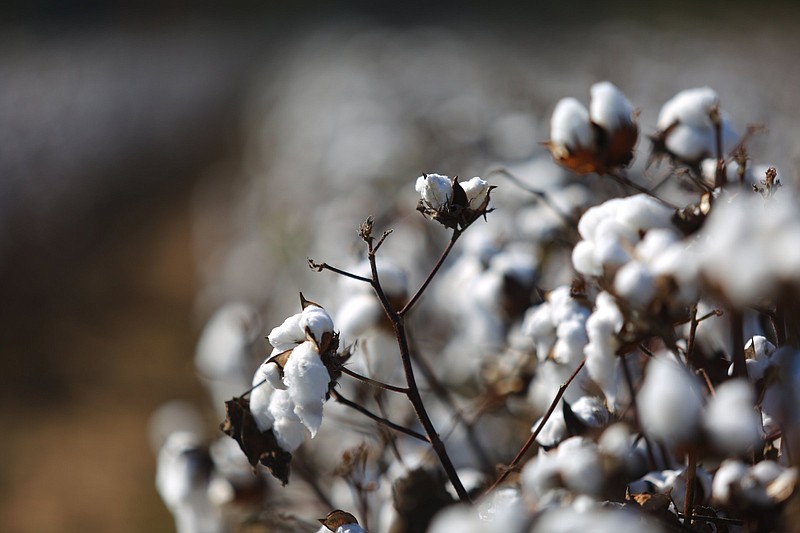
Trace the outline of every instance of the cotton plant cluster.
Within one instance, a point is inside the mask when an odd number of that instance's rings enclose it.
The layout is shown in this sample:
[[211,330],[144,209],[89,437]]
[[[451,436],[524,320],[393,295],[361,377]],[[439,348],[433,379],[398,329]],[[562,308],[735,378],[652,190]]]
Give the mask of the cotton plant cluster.
[[[266,527],[271,512],[307,521],[297,531],[372,532],[460,531],[557,532],[712,531],[763,532],[788,530],[792,506],[797,504],[799,437],[800,333],[796,301],[800,291],[800,221],[790,178],[771,167],[751,164],[745,135],[740,136],[718,93],[706,87],[682,91],[664,103],[652,128],[639,123],[640,110],[610,81],[592,85],[588,108],[572,96],[555,103],[547,151],[525,168],[565,169],[568,177],[535,182],[535,174],[514,177],[496,189],[493,180],[426,173],[405,184],[416,193],[416,214],[407,196],[395,219],[367,220],[357,231],[363,251],[353,253],[353,267],[307,260],[331,284],[324,297],[332,313],[302,298],[303,309],[267,334],[269,355],[244,385],[237,365],[214,361],[208,345],[233,362],[252,345],[252,331],[234,320],[204,343],[198,363],[243,387],[228,406],[224,428],[262,480],[262,465],[285,486],[271,485],[255,521]],[[165,503],[179,515],[184,501],[207,501],[162,481]],[[426,232],[418,248],[404,257],[390,247],[407,231]],[[196,440],[164,447],[165,463],[186,464]],[[420,251],[438,243],[442,245],[427,259]],[[302,466],[289,482],[289,466],[300,461]]]

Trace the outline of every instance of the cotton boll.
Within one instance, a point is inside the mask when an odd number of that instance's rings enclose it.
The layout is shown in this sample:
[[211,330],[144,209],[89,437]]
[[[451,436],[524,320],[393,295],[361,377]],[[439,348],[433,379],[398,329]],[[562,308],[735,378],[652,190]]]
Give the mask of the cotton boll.
[[620,90],[614,85],[607,81],[593,84],[589,92],[591,96],[589,113],[593,122],[611,132],[615,130],[621,125],[628,125],[632,123],[632,118],[634,113],[634,109],[632,105]]
[[437,210],[441,209],[453,199],[453,190],[452,181],[449,177],[437,174],[428,174],[425,176],[418,177],[415,184],[415,189],[421,196],[423,201],[431,208]]
[[310,333],[318,345],[322,341],[323,335],[333,333],[334,326],[331,318],[327,312],[321,307],[314,305],[308,305],[302,312],[299,321],[299,325],[302,330]]
[[339,310],[336,316],[336,323],[339,328],[341,339],[345,342],[352,342],[366,333],[371,327],[375,326],[382,317],[384,312],[379,301],[373,294],[365,293],[354,295],[347,300]]
[[[263,432],[271,429],[275,419],[270,411],[270,405],[274,388],[271,384],[270,375],[277,370],[277,365],[271,363],[269,364],[262,364],[257,370],[254,376],[252,384],[254,387],[250,395],[250,409],[259,430]],[[278,373],[277,380],[283,389],[285,388],[280,380],[280,376]]]
[[520,475],[524,494],[526,498],[534,503],[541,498],[548,492],[561,486],[560,473],[560,466],[554,455],[550,455],[542,450],[540,450],[536,457],[529,461],[523,468]]
[[294,411],[301,421],[309,430],[314,438],[322,420],[322,410],[330,379],[330,375],[321,360],[320,356],[313,343],[307,341],[294,349],[284,369],[284,382],[287,386],[289,395],[294,403]]
[[302,313],[298,313],[285,319],[281,325],[273,329],[268,335],[268,339],[273,348],[272,356],[292,348],[306,340],[305,332],[301,322]]
[[156,487],[168,508],[174,509],[186,501],[199,484],[204,484],[206,474],[199,460],[202,446],[199,438],[192,433],[180,431],[170,435],[167,439],[159,452],[157,460]]
[[479,208],[485,200],[489,190],[489,183],[479,177],[473,177],[473,178],[460,184],[467,196],[469,207],[473,209]]
[[680,91],[663,105],[658,116],[657,127],[663,131],[675,123],[683,123],[693,127],[707,127],[710,123],[707,111],[713,106],[718,104],[719,99],[717,93],[709,87],[702,87]]
[[619,364],[619,358],[615,355],[619,343],[616,337],[623,325],[624,321],[621,313],[611,295],[606,292],[601,292],[596,299],[596,309],[588,318],[586,322],[586,330],[589,341],[584,350],[586,357],[586,366],[588,374],[600,387],[607,399],[612,410],[617,410],[617,387]]
[[700,422],[702,411],[702,398],[695,380],[686,370],[664,356],[651,360],[647,367],[644,382],[637,396],[640,420],[646,433],[652,437],[670,444],[685,442],[693,438]]
[[638,533],[645,531],[652,533],[663,533],[664,529],[656,522],[649,521],[638,513],[634,513],[621,510],[590,508],[577,513],[575,508],[566,507],[549,510],[543,514],[533,527],[530,533],[573,533],[577,531],[590,531],[594,533]]
[[596,258],[594,242],[585,240],[577,243],[572,252],[572,263],[576,271],[587,276],[602,276],[603,272],[603,266]]
[[747,467],[742,461],[729,459],[722,463],[714,476],[712,486],[712,499],[721,504],[727,504],[731,503],[732,493],[740,480],[745,477],[748,471]]
[[551,118],[551,130],[550,135],[552,143],[564,150],[571,151],[580,147],[589,148],[593,146],[594,136],[590,123],[589,112],[576,98],[563,98],[557,104]]
[[743,379],[737,379],[728,381],[717,387],[715,396],[710,400],[705,415],[705,426],[708,431],[715,446],[719,449],[731,455],[737,455],[745,452],[755,446],[760,442],[761,425],[759,416],[753,407],[755,402],[754,392],[749,382]]
[[614,284],[615,290],[620,297],[636,308],[643,309],[647,307],[652,301],[656,293],[655,280],[654,276],[646,266],[636,261],[631,261],[620,268],[615,277]]
[[274,419],[273,428],[273,432],[280,447],[285,450],[290,452],[295,450],[304,441],[304,426],[294,411],[295,406],[287,390],[277,390],[272,395],[270,400],[269,411]]
[[593,441],[579,437],[571,437],[560,444],[557,451],[557,458],[562,480],[567,488],[576,493],[594,495],[600,493],[605,480],[602,463],[596,445]]
[[283,377],[280,369],[276,363],[265,363],[262,365],[262,369],[261,375],[273,389],[285,390],[287,387],[283,381]]

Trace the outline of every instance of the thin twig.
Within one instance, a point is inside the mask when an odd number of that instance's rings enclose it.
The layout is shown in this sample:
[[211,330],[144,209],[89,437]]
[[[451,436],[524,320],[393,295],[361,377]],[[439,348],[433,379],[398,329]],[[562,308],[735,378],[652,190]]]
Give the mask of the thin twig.
[[498,478],[488,490],[483,494],[486,495],[490,493],[501,483],[505,480],[510,473],[516,469],[522,459],[533,444],[554,411],[566,390],[584,366],[587,361],[585,356],[566,381],[560,385],[557,393],[536,429],[532,433],[510,464],[506,467]]
[[436,264],[428,275],[423,283],[414,295],[397,314],[400,317],[405,316],[422,295],[452,250],[462,231],[458,229],[453,229],[453,233],[447,246],[440,256]]
[[407,394],[408,388],[391,385],[362,375],[349,369],[344,366],[340,366],[339,370],[343,373],[360,381],[385,390],[403,394]]
[[491,170],[489,174],[500,174],[504,176],[515,185],[535,196],[561,218],[563,222],[572,227],[577,229],[578,220],[569,214],[561,210],[549,196],[548,194],[543,191],[530,187],[520,179],[504,168]]
[[361,276],[355,274],[332,266],[326,263],[316,263],[312,258],[307,258],[308,264],[310,268],[318,272],[322,272],[324,270],[328,270],[340,275],[370,284],[372,284],[372,280],[369,278]]
[[254,391],[257,388],[261,386],[266,383],[267,379],[265,379],[254,385],[239,396],[240,398],[244,398]]
[[429,439],[423,435],[413,430],[392,422],[389,420],[373,413],[359,404],[356,403],[348,399],[334,389],[331,389],[330,392],[332,397],[337,401],[361,413],[375,421],[397,431],[415,438],[424,442],[429,442]]
[[693,512],[695,489],[695,484],[697,461],[697,452],[693,446],[687,454],[687,472],[684,507],[684,526],[691,527]]
[[617,171],[607,174],[622,185],[631,188],[652,198],[672,209],[678,209],[678,206],[668,201],[663,199],[648,189],[636,183]]

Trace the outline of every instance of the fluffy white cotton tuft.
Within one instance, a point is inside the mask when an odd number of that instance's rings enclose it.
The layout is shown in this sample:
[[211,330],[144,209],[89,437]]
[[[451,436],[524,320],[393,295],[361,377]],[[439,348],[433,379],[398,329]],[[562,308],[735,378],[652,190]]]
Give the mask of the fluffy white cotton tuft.
[[760,417],[754,409],[755,397],[753,390],[749,382],[743,379],[735,379],[726,382],[717,387],[715,396],[710,400],[704,417],[705,425],[715,446],[719,449],[734,456],[745,452],[758,444],[761,436],[761,422]]
[[551,128],[550,139],[553,144],[569,151],[579,148],[592,148],[594,141],[594,136],[590,123],[589,112],[576,98],[562,98],[557,104],[551,118]]
[[[321,307],[314,305],[309,305],[301,312],[299,320],[299,326],[304,332],[308,332],[318,344],[322,341],[323,335],[333,333],[333,321],[327,312]],[[306,339],[304,334],[303,340]]]
[[469,180],[460,184],[467,197],[469,207],[473,209],[480,207],[485,200],[489,190],[489,183],[479,177],[474,177]]
[[294,349],[284,369],[284,382],[287,387],[289,395],[294,403],[294,412],[309,430],[313,439],[322,421],[322,410],[330,379],[330,375],[321,360],[320,356],[313,343],[305,342]]
[[431,208],[437,210],[441,209],[453,199],[453,190],[452,181],[449,177],[437,174],[426,174],[428,175],[418,177],[415,184],[416,191],[420,194],[423,201]]
[[304,441],[304,426],[299,418],[294,411],[295,406],[287,390],[277,390],[272,393],[269,410],[274,419],[273,428],[273,432],[280,447],[285,450],[290,452],[295,450]]
[[701,421],[702,409],[702,398],[697,381],[682,367],[674,360],[663,355],[650,361],[646,369],[644,382],[637,396],[640,420],[646,433],[650,436],[669,444],[685,442],[694,437]]
[[296,345],[305,341],[305,332],[301,324],[301,319],[302,313],[298,313],[285,319],[281,325],[272,329],[268,336],[268,339],[273,348],[272,356],[292,348]]
[[634,109],[632,105],[621,91],[613,84],[607,81],[602,81],[591,86],[590,93],[591,98],[589,113],[593,122],[611,132],[615,130],[621,125],[628,125],[632,123],[632,118],[634,113]]

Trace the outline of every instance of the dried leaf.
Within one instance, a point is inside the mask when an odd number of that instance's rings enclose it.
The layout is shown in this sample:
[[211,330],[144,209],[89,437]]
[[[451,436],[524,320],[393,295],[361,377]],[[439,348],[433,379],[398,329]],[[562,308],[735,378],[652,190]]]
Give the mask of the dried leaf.
[[220,428],[225,434],[236,440],[240,447],[247,457],[250,464],[255,468],[259,462],[267,468],[273,476],[280,480],[283,485],[287,485],[290,472],[291,454],[280,447],[272,431],[260,432],[250,410],[249,401],[243,398],[234,398],[226,403],[226,419],[221,423]]

